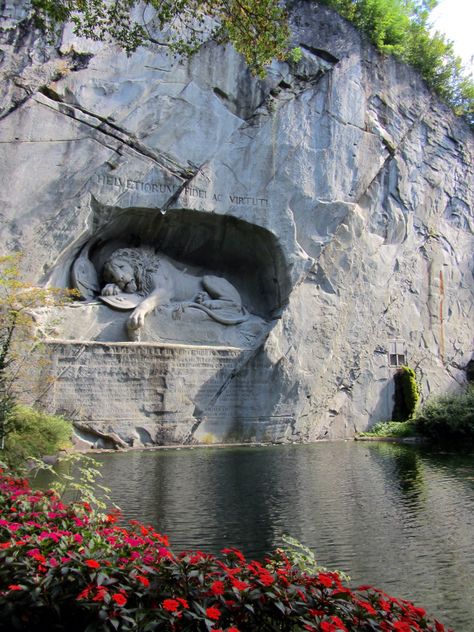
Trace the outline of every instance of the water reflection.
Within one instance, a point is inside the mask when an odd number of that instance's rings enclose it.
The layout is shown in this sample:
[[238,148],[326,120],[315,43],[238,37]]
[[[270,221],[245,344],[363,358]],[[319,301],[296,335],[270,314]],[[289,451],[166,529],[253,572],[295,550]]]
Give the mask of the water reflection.
[[205,448],[135,452],[101,455],[105,483],[112,488],[113,499],[123,510],[126,517],[148,522],[170,536],[175,549],[200,548],[215,553],[225,546],[237,546],[251,557],[260,557],[280,544],[282,533],[289,533],[313,549],[320,564],[348,572],[356,583],[372,583],[394,594],[414,600],[461,632],[469,630],[474,619],[474,449],[461,454],[423,447],[392,444],[339,442],[302,446],[253,447],[220,449]]

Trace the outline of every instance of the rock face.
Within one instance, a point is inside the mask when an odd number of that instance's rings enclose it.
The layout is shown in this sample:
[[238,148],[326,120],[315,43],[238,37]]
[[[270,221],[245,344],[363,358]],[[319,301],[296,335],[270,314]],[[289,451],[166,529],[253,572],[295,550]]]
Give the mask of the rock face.
[[[114,47],[75,39],[67,28],[56,48],[50,47],[28,26],[22,1],[7,1],[2,35],[1,150],[1,248],[5,254],[19,249],[26,254],[25,272],[32,282],[65,287],[76,284],[84,300],[58,314],[39,315],[54,380],[42,400],[45,407],[73,418],[84,441],[95,445],[262,440],[297,441],[347,437],[392,414],[393,372],[405,362],[416,369],[425,396],[459,388],[466,380],[465,369],[472,357],[473,138],[467,126],[433,96],[413,70],[376,52],[349,24],[330,11],[305,0],[292,2],[291,21],[294,40],[304,53],[298,64],[274,63],[264,80],[253,78],[233,48],[208,42],[191,60],[174,60],[162,45],[143,48],[128,58]],[[187,279],[218,278],[236,290],[237,304],[252,320],[228,326],[191,307],[196,295],[162,295],[161,277],[141,294],[138,302],[155,297],[143,325],[131,330],[132,311],[117,311],[97,299],[105,284],[104,265],[111,252],[125,248],[151,249],[162,262],[169,259]],[[203,285],[204,297],[216,311],[223,308]]]

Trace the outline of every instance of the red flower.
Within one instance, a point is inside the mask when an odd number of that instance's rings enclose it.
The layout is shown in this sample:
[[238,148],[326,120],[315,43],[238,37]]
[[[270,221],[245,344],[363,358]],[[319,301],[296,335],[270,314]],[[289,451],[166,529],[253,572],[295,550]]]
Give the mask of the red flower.
[[147,587],[150,585],[150,582],[147,577],[146,577],[142,575],[138,575],[136,579],[144,586]]
[[99,602],[104,601],[105,597],[106,596],[108,592],[107,588],[101,585],[97,585],[97,594],[94,596],[93,601],[95,602]]
[[35,548],[37,549],[33,549],[28,552],[27,551],[27,555],[31,557],[42,564],[46,563],[46,559],[39,551],[39,549]]
[[119,512],[112,512],[108,514],[107,513],[105,520],[108,524],[113,524],[117,522],[120,514]]
[[212,585],[211,586],[211,591],[215,596],[222,595],[224,592],[224,583],[221,581],[214,581]]
[[379,605],[382,610],[386,612],[390,612],[391,608],[391,602],[387,600],[385,600],[381,598],[379,601]]
[[322,621],[320,624],[320,631],[323,632],[337,632],[337,627],[332,623],[326,621]]
[[121,593],[116,593],[112,595],[112,600],[115,601],[116,604],[120,606],[124,606],[126,604],[127,600],[125,596]]
[[364,601],[358,600],[357,602],[359,606],[366,610],[369,614],[375,615],[377,614],[376,610],[372,607],[370,603]]
[[274,582],[274,577],[268,572],[263,571],[259,573],[259,578],[260,582],[264,584],[265,586],[269,586],[273,584]]
[[153,536],[155,538],[162,544],[167,547],[169,547],[169,540],[167,535],[163,535],[156,533],[154,533]]
[[331,617],[331,621],[336,625],[338,630],[342,630],[343,632],[347,632],[347,628],[346,627],[340,618],[334,615]]
[[426,611],[422,608],[420,607],[412,606],[412,610],[418,617],[422,618],[426,615]]
[[394,622],[393,625],[393,630],[397,632],[411,632],[411,629],[409,624],[408,623],[399,621],[400,622]]
[[220,610],[218,608],[214,607],[208,607],[206,610],[206,614],[207,618],[214,620],[218,620],[220,618],[221,614]]
[[324,587],[331,587],[333,583],[333,582],[332,578],[325,574],[321,573],[317,576],[319,581]]
[[174,612],[178,610],[179,606],[179,602],[177,600],[173,599],[165,599],[162,604],[164,609],[170,612]]
[[85,563],[88,567],[92,569],[96,569],[100,568],[100,564],[96,560],[90,559],[86,560],[85,559]]
[[177,600],[181,606],[185,609],[189,609],[189,605],[187,601],[185,599],[181,598],[176,598],[176,602]]
[[234,556],[242,562],[245,562],[245,558],[243,554],[237,549],[233,548],[226,548],[222,550],[223,554],[231,556],[232,555]]
[[249,584],[245,582],[232,577],[231,578],[231,582],[233,587],[240,591],[244,590],[249,588],[251,586]]
[[87,599],[91,591],[91,587],[89,586],[83,590],[77,597],[76,599],[79,600],[83,599]]
[[12,584],[8,586],[8,589],[12,591],[16,591],[23,590],[22,586],[14,584]]

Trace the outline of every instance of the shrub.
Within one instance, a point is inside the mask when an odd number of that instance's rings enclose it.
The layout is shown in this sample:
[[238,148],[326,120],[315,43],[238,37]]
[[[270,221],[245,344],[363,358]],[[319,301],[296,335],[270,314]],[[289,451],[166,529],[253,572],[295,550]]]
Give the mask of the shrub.
[[68,447],[72,432],[72,424],[61,417],[55,416],[21,405],[15,405],[9,413],[7,419],[8,433],[5,439],[5,445],[2,458],[10,467],[18,467],[26,462],[29,457],[35,457],[39,458],[45,455],[57,453],[60,449]]
[[128,529],[116,525],[117,514],[99,515],[86,503],[64,505],[53,491],[32,493],[26,481],[0,473],[0,508],[3,516],[0,523],[0,629],[4,630],[135,631],[207,631],[246,632],[272,630],[306,630],[310,632],[420,630],[443,632],[443,625],[427,616],[424,610],[407,601],[391,597],[369,585],[352,590],[343,584],[338,574],[329,572],[305,573],[284,551],[278,550],[264,562],[248,561],[237,549],[223,549],[221,559],[198,551],[175,554],[169,549],[168,540],[149,527],[133,521]]
[[419,391],[414,370],[407,366],[403,366],[394,374],[395,386],[395,396],[394,394],[395,403],[392,415],[393,421],[405,421],[413,418],[419,399]]
[[391,421],[379,422],[372,427],[368,432],[358,433],[362,436],[387,437],[411,437],[418,434],[416,426],[412,420],[404,422]]
[[415,418],[415,425],[418,432],[424,435],[437,439],[450,438],[457,439],[474,438],[474,386],[469,386],[465,393],[447,395],[431,399],[424,405]]

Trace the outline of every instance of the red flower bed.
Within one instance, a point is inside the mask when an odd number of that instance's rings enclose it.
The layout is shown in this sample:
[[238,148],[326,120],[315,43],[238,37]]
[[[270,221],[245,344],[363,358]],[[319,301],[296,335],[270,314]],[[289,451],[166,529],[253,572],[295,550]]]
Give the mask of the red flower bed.
[[31,491],[26,481],[0,473],[0,630],[60,630],[92,632],[96,630],[225,631],[305,630],[310,632],[365,631],[445,631],[444,625],[427,616],[424,610],[407,601],[394,598],[368,585],[352,590],[342,583],[338,574],[328,572],[311,575],[301,570],[279,549],[263,563],[247,560],[239,550],[224,549],[220,558],[198,551],[175,554],[169,549],[168,538],[133,520],[129,529],[118,526],[116,513],[103,516],[93,511],[87,503],[64,506],[54,492]]

